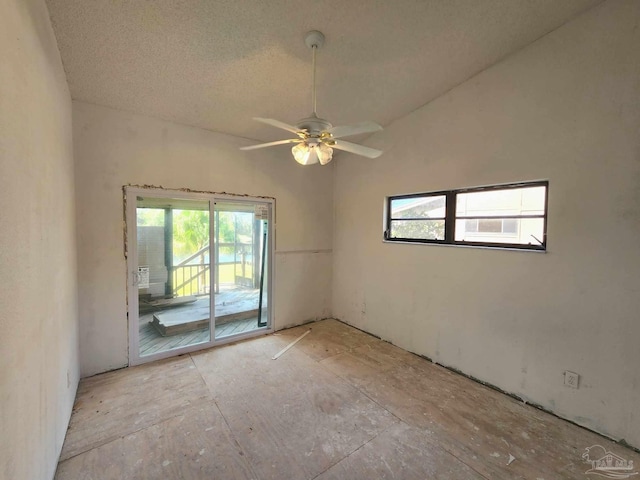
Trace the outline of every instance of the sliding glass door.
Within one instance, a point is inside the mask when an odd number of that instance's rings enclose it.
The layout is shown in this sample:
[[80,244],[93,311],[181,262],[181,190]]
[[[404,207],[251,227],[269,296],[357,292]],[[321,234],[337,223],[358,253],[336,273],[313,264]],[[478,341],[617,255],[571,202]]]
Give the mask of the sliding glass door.
[[271,330],[270,289],[271,255],[270,248],[272,201],[210,195],[128,187],[125,195],[127,207],[127,261],[129,273],[128,302],[131,365],[196,350],[244,337],[262,334]]
[[268,305],[269,301],[268,284],[265,280],[267,273],[267,243],[269,227],[267,211],[259,204],[244,202],[216,202],[214,213],[216,235],[214,249],[216,275],[215,290],[215,338],[218,339],[264,327],[269,323]]

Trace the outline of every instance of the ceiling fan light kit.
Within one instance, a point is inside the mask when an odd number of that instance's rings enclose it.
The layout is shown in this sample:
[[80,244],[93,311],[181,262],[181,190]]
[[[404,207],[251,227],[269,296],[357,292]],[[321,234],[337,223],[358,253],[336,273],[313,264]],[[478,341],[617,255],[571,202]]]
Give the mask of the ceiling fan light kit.
[[316,51],[323,46],[325,37],[321,32],[313,30],[307,33],[304,43],[313,51],[312,64],[312,101],[313,111],[310,116],[301,120],[294,126],[272,119],[255,117],[254,120],[285,130],[298,136],[297,138],[275,141],[241,148],[241,150],[252,150],[271,146],[287,144],[295,144],[291,149],[294,159],[302,165],[311,165],[319,162],[322,166],[328,164],[332,159],[334,149],[340,150],[371,158],[377,158],[383,151],[345,141],[340,138],[363,133],[370,133],[382,130],[381,126],[373,122],[368,121],[354,125],[333,127],[331,123],[324,119],[318,117],[316,111]]

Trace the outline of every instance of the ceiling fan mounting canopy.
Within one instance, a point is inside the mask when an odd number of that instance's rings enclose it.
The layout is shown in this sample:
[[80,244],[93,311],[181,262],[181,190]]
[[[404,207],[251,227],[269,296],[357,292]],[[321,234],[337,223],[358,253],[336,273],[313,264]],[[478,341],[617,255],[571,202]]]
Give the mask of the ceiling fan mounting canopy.
[[348,136],[382,130],[381,126],[373,122],[364,122],[354,125],[333,127],[331,123],[324,119],[317,116],[316,109],[316,51],[324,45],[325,36],[320,32],[315,30],[307,33],[305,37],[305,44],[313,51],[312,68],[312,100],[313,112],[309,117],[299,120],[295,126],[273,119],[255,117],[254,120],[289,131],[298,137],[244,147],[240,150],[250,150],[285,144],[297,144],[292,147],[292,153],[296,161],[301,164],[307,165],[319,162],[324,166],[332,160],[333,149],[341,150],[371,158],[377,158],[383,151],[337,139]]
[[309,48],[313,49],[314,47],[318,49],[322,48],[324,44],[325,38],[324,34],[321,32],[316,30],[312,30],[306,34],[305,39],[305,43]]
[[320,135],[323,131],[327,131],[332,128],[332,124],[326,120],[318,117],[314,113],[311,116],[303,119],[297,122],[296,126],[301,130],[306,130],[308,135]]

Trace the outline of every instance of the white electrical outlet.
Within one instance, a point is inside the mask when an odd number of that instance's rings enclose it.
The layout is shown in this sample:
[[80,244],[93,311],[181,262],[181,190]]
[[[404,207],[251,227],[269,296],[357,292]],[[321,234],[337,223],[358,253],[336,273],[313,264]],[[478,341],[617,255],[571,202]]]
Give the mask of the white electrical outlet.
[[564,374],[564,385],[571,388],[578,389],[579,383],[579,374],[569,371],[565,371]]

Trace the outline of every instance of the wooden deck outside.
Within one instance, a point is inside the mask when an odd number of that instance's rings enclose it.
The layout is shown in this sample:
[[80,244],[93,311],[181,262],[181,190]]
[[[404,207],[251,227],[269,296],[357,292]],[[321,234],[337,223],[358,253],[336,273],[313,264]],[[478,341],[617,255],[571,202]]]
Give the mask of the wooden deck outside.
[[[640,467],[640,454],[589,431],[541,411],[332,319],[239,343],[82,379],[55,478],[59,480],[99,478],[104,480],[128,478],[196,480],[206,478],[295,480],[448,479],[453,480],[560,479],[583,479],[591,466],[581,457],[587,448],[598,445]],[[271,357],[310,328],[312,332],[274,362]]]
[[[149,323],[145,323],[140,325],[140,355],[144,356],[159,352],[164,351],[183,346],[201,343],[209,341],[209,329],[203,329],[167,337],[161,336],[155,328]],[[257,329],[257,317],[255,318],[239,320],[224,323],[215,327],[215,338],[222,338],[228,336],[251,331]]]
[[[216,338],[220,338],[254,330],[258,328],[255,313],[258,303],[259,290],[234,287],[221,288],[221,293],[215,295],[216,320],[215,333]],[[187,318],[191,311],[201,313],[204,305],[208,306],[210,296],[202,296],[194,303],[167,310],[150,311],[139,316],[139,339],[140,355],[143,356],[180,347],[209,341],[209,335],[208,322],[202,322],[197,329],[173,335],[163,336],[152,324],[154,314],[165,311],[170,312],[180,311]],[[244,312],[251,312],[252,317],[245,318]]]

